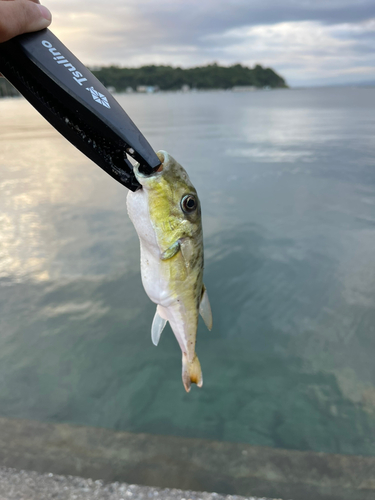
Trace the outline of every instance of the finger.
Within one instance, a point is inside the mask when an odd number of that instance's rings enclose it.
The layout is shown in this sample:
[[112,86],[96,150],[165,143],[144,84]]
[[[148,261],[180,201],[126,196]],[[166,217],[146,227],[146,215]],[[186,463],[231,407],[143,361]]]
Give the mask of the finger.
[[29,0],[17,0],[15,1],[0,1],[1,12],[0,21],[0,43],[4,42],[17,35],[28,32],[37,31],[47,27],[51,22],[52,17],[50,12],[46,7]]

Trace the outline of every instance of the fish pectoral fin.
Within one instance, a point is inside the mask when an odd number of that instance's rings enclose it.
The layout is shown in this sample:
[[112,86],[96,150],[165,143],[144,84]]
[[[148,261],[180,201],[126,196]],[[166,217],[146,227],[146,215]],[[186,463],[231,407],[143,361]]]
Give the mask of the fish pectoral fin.
[[158,309],[159,305],[157,307],[152,324],[151,332],[151,336],[153,344],[157,346],[159,342],[161,334],[168,320],[162,317],[159,313]]
[[180,243],[181,242],[177,241],[171,245],[168,249],[161,253],[161,260],[167,260],[171,258],[179,252],[180,248]]
[[213,323],[212,313],[207,291],[204,285],[203,286],[202,291],[202,295],[199,307],[199,312],[207,327],[210,331],[211,331]]
[[203,379],[199,359],[195,353],[191,362],[188,361],[188,357],[186,353],[182,353],[182,378],[183,382],[186,392],[190,392],[191,383],[196,383],[198,387],[202,387],[203,383]]
[[194,257],[195,247],[194,243],[191,238],[183,238],[180,245],[182,255],[185,263],[185,267],[188,269],[190,267],[190,263]]

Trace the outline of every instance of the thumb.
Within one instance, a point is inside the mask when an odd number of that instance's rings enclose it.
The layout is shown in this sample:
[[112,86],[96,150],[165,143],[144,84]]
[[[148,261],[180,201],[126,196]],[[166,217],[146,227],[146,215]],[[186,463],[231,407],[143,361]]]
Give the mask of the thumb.
[[28,32],[38,31],[50,25],[52,17],[50,11],[45,7],[32,1],[26,0],[0,1],[0,43],[4,42],[17,35]]

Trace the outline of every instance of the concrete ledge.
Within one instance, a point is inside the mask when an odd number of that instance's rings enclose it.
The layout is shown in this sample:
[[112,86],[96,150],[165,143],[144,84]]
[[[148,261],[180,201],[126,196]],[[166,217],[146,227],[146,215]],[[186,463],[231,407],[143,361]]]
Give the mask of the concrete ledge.
[[52,424],[23,420],[0,418],[0,465],[4,466],[57,474],[79,476],[111,482],[118,481],[143,485],[199,491],[215,491],[219,493],[300,500],[373,500],[375,496],[375,457],[365,457],[294,451],[253,446],[245,444],[121,432],[98,428],[83,427],[63,424]]

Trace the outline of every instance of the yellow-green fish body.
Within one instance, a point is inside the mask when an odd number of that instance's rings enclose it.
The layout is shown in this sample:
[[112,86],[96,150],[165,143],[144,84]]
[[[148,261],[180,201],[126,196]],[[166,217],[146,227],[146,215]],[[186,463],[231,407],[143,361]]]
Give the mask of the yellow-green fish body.
[[133,171],[143,188],[135,192],[129,192],[127,200],[128,212],[139,236],[141,249],[141,272],[144,289],[151,300],[158,305],[152,325],[152,340],[157,346],[162,330],[168,320],[182,351],[182,377],[185,388],[188,392],[192,381],[202,387],[203,380],[199,361],[195,353],[195,346],[199,312],[201,314],[208,328],[212,328],[212,316],[207,293],[203,284],[203,241],[200,203],[196,191],[184,169],[165,150],[157,153],[162,164],[157,172],[150,176],[142,175],[136,166]]

